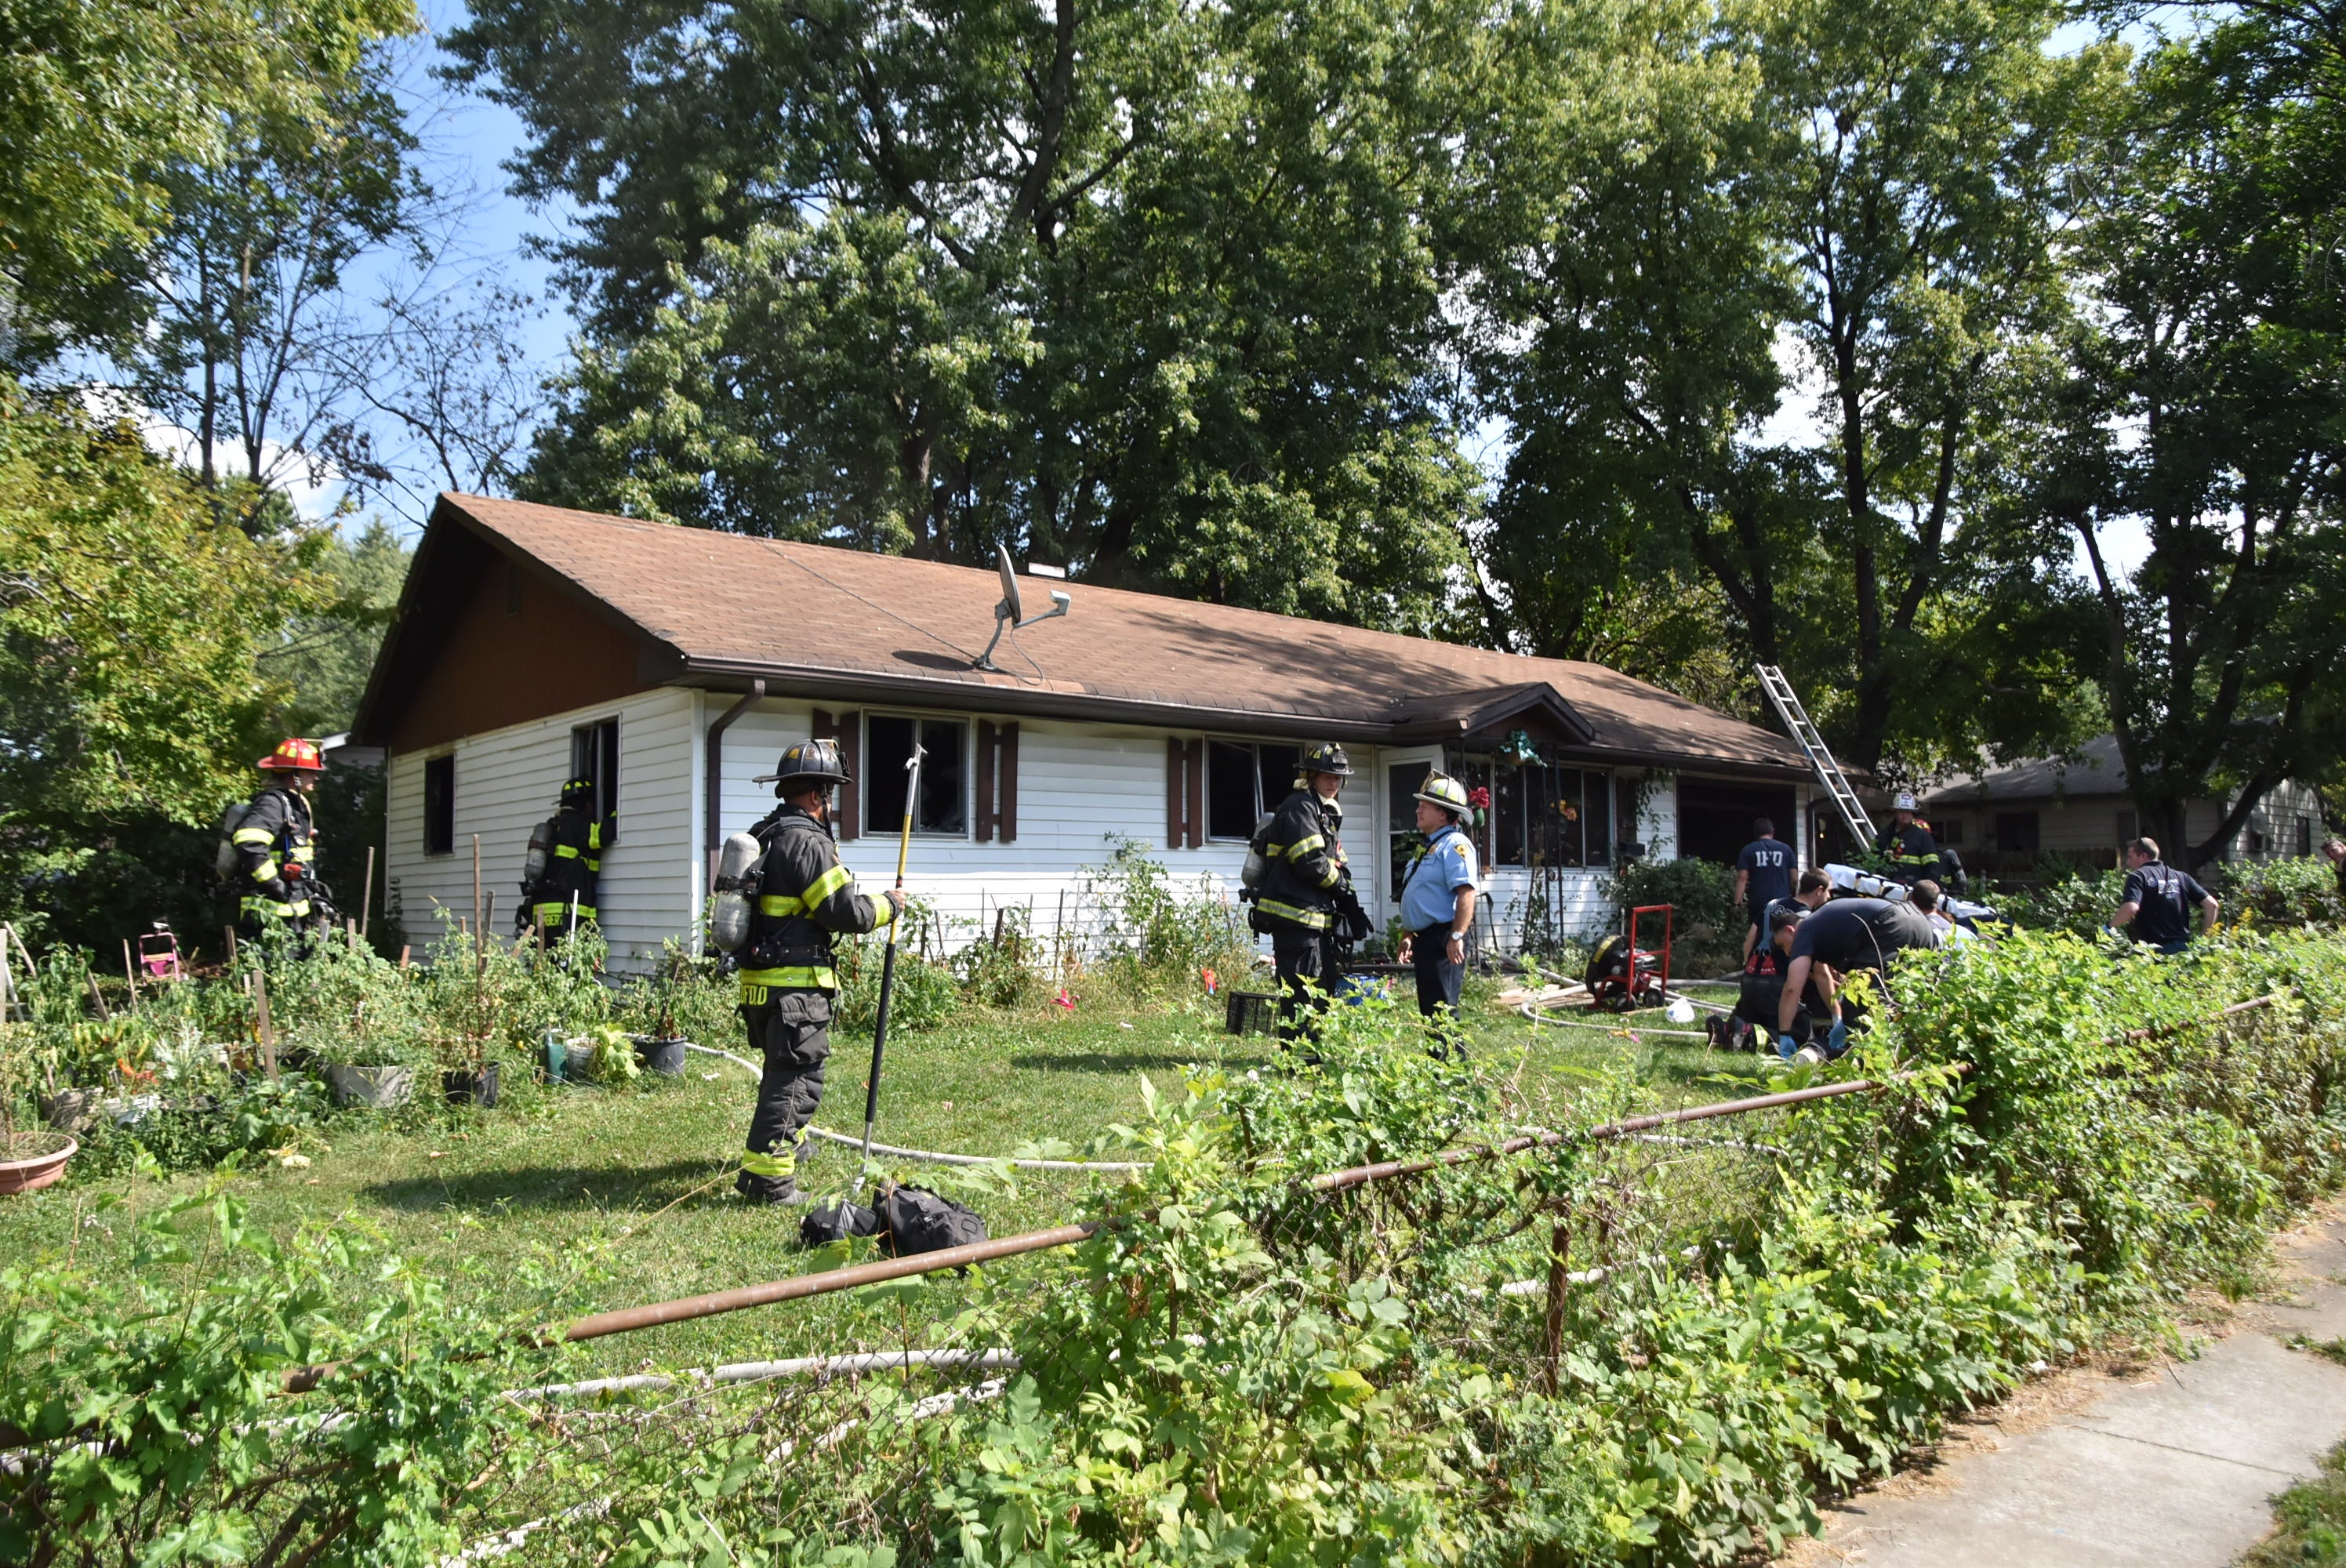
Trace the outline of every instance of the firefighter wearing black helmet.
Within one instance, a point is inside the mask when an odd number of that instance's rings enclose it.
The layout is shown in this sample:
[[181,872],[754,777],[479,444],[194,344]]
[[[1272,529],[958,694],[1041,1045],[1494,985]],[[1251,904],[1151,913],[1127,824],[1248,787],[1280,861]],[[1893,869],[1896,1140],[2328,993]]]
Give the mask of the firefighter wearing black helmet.
[[567,935],[575,927],[591,925],[598,919],[597,907],[602,846],[602,822],[595,811],[596,789],[592,779],[581,777],[569,779],[561,788],[556,814],[534,832],[525,865],[525,914],[549,940]]
[[1297,1038],[1306,1024],[1305,1014],[1321,1007],[1338,975],[1335,942],[1338,910],[1352,884],[1339,837],[1343,817],[1338,795],[1352,770],[1341,746],[1321,742],[1304,750],[1292,792],[1273,815],[1261,845],[1267,866],[1254,905],[1254,923],[1270,935],[1280,993],[1280,1034],[1283,1041]]
[[798,1138],[820,1105],[837,980],[832,960],[835,935],[872,932],[897,918],[903,895],[892,890],[876,899],[857,891],[852,875],[840,861],[831,829],[831,790],[850,782],[836,741],[814,738],[785,748],[775,772],[752,780],[773,783],[780,806],[750,830],[764,851],[753,868],[755,893],[748,935],[740,951],[740,1008],[750,1044],[763,1053],[763,1073],[746,1144],[760,1168],[741,1171],[736,1186],[753,1202],[803,1202],[795,1182]]

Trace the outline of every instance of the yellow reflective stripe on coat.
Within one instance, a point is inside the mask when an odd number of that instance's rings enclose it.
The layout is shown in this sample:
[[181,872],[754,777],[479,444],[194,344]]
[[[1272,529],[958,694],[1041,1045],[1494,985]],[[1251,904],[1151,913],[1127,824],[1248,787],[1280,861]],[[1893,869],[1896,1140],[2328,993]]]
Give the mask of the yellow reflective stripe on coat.
[[289,920],[295,918],[297,912],[294,906],[256,896],[248,896],[242,900],[240,906],[245,912],[268,917]]
[[853,883],[852,875],[843,864],[834,864],[806,889],[801,896],[803,906],[810,910],[819,905],[838,891]]
[[1326,841],[1324,837],[1317,833],[1308,835],[1288,847],[1284,852],[1286,858],[1291,860],[1299,859],[1314,850],[1324,848]]
[[296,844],[291,851],[291,858],[294,860],[306,865],[314,862],[316,853],[314,845],[304,842]]
[[240,828],[232,834],[231,842],[241,845],[265,845],[270,842],[274,835],[270,830],[253,828]]
[[1325,930],[1331,927],[1331,918],[1329,912],[1304,909],[1279,901],[1264,898],[1257,900],[1257,908],[1262,912],[1315,930]]
[[758,911],[762,915],[773,918],[785,918],[801,914],[806,907],[801,900],[785,895],[760,895],[757,901]]
[[[550,929],[565,924],[572,907],[566,902],[547,902],[533,905],[534,917],[541,927]],[[580,920],[594,920],[599,918],[596,906],[582,903],[575,907]]]
[[251,875],[255,881],[263,883],[279,879],[280,869],[275,860],[271,859],[254,870]]

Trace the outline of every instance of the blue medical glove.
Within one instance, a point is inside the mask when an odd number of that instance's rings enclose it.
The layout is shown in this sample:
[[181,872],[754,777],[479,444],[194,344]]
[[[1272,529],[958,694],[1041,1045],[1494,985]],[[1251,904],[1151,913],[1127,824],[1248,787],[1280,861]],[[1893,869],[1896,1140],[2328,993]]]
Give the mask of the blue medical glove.
[[1776,1047],[1780,1059],[1789,1062],[1800,1048],[1798,1041],[1789,1033],[1783,1033],[1777,1035]]
[[1845,1020],[1836,1018],[1832,1023],[1827,1033],[1826,1048],[1829,1057],[1837,1058],[1845,1053],[1849,1047],[1847,1024]]

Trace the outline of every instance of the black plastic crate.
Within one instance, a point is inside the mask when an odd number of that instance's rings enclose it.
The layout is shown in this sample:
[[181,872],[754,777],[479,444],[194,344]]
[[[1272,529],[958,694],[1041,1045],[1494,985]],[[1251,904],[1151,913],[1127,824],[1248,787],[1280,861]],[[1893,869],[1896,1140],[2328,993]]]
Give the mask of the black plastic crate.
[[1234,1034],[1270,1034],[1275,1033],[1277,1025],[1278,998],[1276,994],[1232,990],[1226,994],[1226,1032]]

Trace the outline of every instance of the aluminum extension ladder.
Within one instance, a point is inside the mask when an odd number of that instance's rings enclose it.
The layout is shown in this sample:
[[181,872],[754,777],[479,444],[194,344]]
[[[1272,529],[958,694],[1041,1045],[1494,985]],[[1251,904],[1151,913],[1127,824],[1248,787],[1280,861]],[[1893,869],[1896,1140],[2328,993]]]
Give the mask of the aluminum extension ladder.
[[1874,830],[1862,804],[1799,700],[1780,667],[1761,664],[1755,666],[1761,685],[1789,732],[1809,759],[1817,778],[1838,808],[1854,847],[1861,851],[1873,844]]

